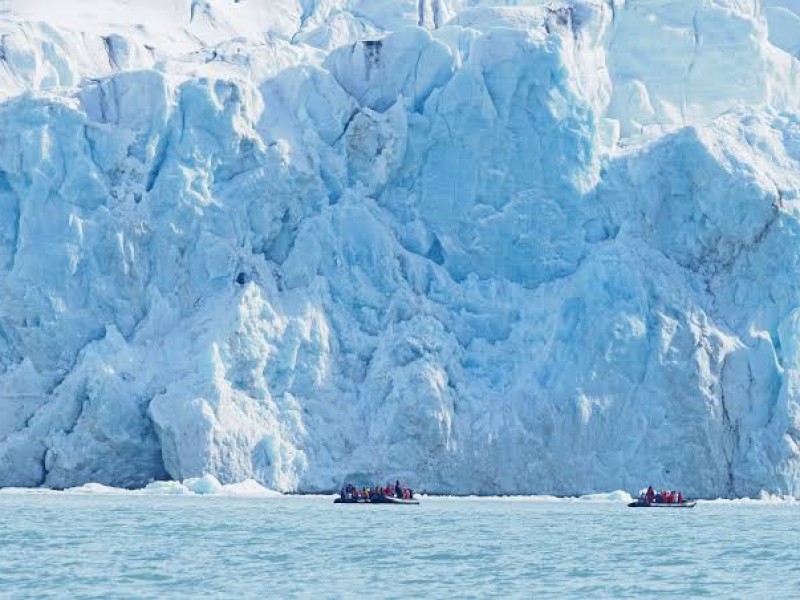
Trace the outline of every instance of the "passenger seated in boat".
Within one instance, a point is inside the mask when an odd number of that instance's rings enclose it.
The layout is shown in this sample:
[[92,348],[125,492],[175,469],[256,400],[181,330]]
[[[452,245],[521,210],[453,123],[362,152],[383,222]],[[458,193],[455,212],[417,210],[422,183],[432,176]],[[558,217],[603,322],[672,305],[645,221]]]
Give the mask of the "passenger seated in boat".
[[681,491],[667,490],[661,490],[660,492],[656,493],[650,485],[646,491],[641,493],[637,501],[640,505],[663,504],[682,504],[686,501]]

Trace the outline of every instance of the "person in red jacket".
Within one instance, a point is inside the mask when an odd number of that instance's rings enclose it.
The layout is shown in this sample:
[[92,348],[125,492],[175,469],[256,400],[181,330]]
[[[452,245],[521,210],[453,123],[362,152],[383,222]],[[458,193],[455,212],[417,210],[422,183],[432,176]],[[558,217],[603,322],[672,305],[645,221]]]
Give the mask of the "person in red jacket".
[[678,492],[677,500],[678,504],[683,503],[684,499],[681,491]]

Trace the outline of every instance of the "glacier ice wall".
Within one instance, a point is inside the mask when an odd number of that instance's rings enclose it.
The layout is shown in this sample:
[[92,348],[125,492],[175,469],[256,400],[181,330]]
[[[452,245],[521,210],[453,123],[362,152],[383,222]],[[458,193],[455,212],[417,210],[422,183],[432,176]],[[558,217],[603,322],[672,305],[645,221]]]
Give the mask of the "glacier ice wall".
[[90,481],[127,486],[212,474],[224,483],[253,478],[276,489],[311,491],[338,487],[344,479],[403,478],[420,490],[451,492],[572,494],[656,483],[699,495],[800,494],[800,128],[798,65],[800,6],[787,0],[496,2],[473,0],[145,0],[136,4],[78,0],[66,10],[41,0],[5,0],[0,25],[0,485],[66,487]]

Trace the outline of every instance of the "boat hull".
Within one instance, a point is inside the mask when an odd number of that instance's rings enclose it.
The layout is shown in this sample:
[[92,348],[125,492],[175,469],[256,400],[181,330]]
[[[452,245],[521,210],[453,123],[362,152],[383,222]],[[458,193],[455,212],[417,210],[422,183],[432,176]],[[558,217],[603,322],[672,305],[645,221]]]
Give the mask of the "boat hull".
[[419,501],[414,499],[405,499],[390,497],[375,497],[377,498],[368,499],[360,498],[356,499],[346,498],[348,499],[338,498],[334,499],[334,504],[380,504],[403,505],[419,505]]
[[641,503],[637,501],[628,503],[627,507],[655,508],[691,508],[696,505],[696,501],[685,501],[681,503]]
[[413,499],[405,499],[393,497],[380,496],[372,499],[370,503],[377,504],[386,504],[409,505],[418,505],[420,501]]

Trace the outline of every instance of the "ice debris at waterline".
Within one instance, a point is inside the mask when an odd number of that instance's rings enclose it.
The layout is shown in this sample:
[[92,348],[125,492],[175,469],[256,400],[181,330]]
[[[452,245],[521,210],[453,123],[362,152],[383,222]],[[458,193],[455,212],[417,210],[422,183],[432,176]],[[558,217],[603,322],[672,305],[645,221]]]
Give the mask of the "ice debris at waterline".
[[0,494],[20,494],[27,493],[40,494],[44,493],[53,494],[84,495],[121,495],[188,496],[215,496],[257,498],[283,498],[287,496],[277,491],[268,489],[251,479],[231,484],[223,485],[214,477],[210,475],[205,475],[201,477],[187,479],[181,482],[177,481],[155,481],[137,489],[130,489],[118,488],[97,483],[86,483],[80,486],[61,490],[53,490],[45,488],[17,488],[9,487],[0,489]]
[[0,485],[71,487],[90,482],[134,488],[159,479],[183,480],[210,474],[224,484],[251,479],[276,490],[331,490],[358,475],[374,481],[395,475],[428,492],[572,495],[610,489],[637,490],[643,480],[681,489],[694,497],[800,493],[800,69],[800,18],[793,3],[774,0],[578,1],[381,0],[167,1],[78,0],[62,7],[43,1],[5,0],[1,14],[0,137]]

